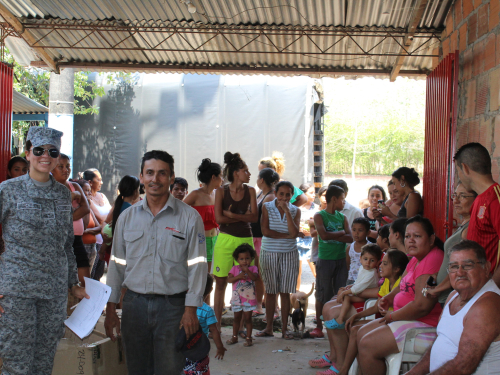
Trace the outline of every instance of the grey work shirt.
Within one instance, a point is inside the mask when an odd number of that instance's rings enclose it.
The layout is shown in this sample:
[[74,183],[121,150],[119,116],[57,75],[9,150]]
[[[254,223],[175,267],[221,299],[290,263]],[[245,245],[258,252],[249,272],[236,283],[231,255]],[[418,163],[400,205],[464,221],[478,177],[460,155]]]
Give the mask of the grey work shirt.
[[70,191],[51,176],[48,183],[39,183],[33,180],[27,175],[8,180],[0,184],[0,219],[5,247],[5,251],[0,258],[0,293],[4,295],[27,298],[55,298],[67,295],[67,290],[69,286],[78,282],[76,261],[73,249],[73,215]]
[[208,270],[206,259],[206,248],[203,222],[199,214],[193,208],[177,199],[170,194],[166,204],[155,217],[147,205],[147,198],[122,212],[117,221],[113,235],[113,243],[107,278],[107,285],[111,287],[112,291],[109,302],[118,303],[120,298],[121,288],[125,287],[137,293],[148,294],[170,295],[188,291],[186,296],[185,305],[198,307],[202,305]]

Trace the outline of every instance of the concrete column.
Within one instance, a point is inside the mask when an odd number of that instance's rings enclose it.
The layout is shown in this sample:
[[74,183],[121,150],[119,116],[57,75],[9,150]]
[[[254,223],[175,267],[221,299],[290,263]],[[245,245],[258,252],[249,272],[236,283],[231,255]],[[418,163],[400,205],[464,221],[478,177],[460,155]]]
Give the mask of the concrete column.
[[64,134],[62,138],[61,148],[61,152],[71,157],[71,166],[73,165],[72,161],[73,155],[73,135],[74,117],[73,113],[74,109],[74,69],[63,69],[60,74],[51,73],[50,77],[49,98],[49,118],[48,125],[52,128],[62,131]]

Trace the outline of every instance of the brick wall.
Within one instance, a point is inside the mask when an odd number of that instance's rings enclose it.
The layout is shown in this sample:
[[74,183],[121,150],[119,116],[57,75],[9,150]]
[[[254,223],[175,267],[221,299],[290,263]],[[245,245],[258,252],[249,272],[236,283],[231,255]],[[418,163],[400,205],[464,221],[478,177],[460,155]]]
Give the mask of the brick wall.
[[[493,166],[492,170],[494,179],[499,182],[500,176],[500,22],[500,0],[456,0],[446,19],[446,27],[440,47],[434,51],[442,57],[458,49],[460,54],[459,67],[459,102],[457,136],[457,148],[468,142],[479,142],[489,149],[492,156]],[[439,61],[435,59],[432,64],[437,65]]]

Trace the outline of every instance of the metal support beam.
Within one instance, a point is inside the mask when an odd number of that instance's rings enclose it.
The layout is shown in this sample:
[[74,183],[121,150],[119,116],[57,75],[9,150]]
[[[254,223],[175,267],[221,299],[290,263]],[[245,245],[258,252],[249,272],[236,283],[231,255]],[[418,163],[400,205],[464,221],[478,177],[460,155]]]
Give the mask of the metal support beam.
[[395,63],[393,66],[390,76],[390,81],[394,82],[400,71],[401,67],[402,67],[406,56],[409,55],[408,51],[410,51],[414,38],[418,26],[422,19],[428,0],[418,0],[417,2],[410,21],[407,32],[403,40],[403,44],[401,45],[400,54],[396,59]]
[[41,46],[35,46],[37,39],[32,35],[31,31],[25,29],[23,25],[5,6],[0,3],[0,14],[5,20],[14,30],[16,32],[33,48],[37,54],[47,65],[51,70],[57,73],[59,72],[56,62],[52,58]]
[[[77,70],[108,71],[115,70],[137,72],[137,71],[154,72],[167,72],[208,74],[264,74],[297,75],[306,75],[315,77],[338,76],[364,76],[362,75],[377,76],[383,78],[389,78],[391,71],[379,69],[356,69],[326,68],[306,68],[290,67],[288,68],[268,66],[264,67],[232,67],[216,65],[196,65],[188,66],[149,64],[136,63],[138,64],[115,63],[81,62],[74,61],[58,63],[61,69],[68,68],[73,68]],[[425,76],[430,72],[417,70],[402,70],[399,74],[411,77],[420,77]],[[32,62],[32,66],[45,67],[38,62]]]

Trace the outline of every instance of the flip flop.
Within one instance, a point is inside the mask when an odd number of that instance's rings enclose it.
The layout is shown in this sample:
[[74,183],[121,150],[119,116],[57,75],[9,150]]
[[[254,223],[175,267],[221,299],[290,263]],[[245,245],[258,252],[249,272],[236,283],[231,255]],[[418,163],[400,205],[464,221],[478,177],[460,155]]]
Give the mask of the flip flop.
[[264,312],[260,312],[256,310],[255,309],[252,313],[252,317],[255,317],[265,315],[265,313]]
[[264,331],[260,331],[255,334],[255,337],[274,337],[274,334],[270,334],[270,333]]
[[238,336],[244,339],[246,339],[247,335],[247,332],[244,330],[238,332]]

